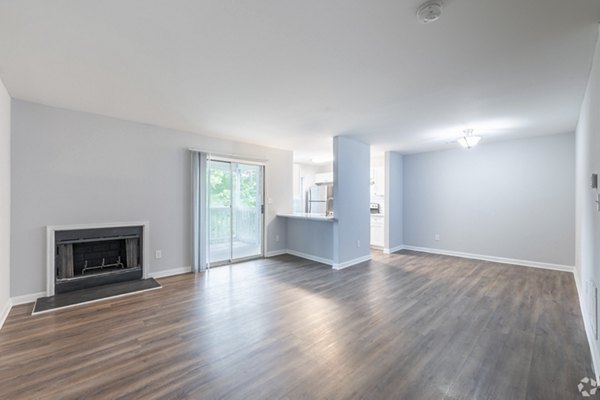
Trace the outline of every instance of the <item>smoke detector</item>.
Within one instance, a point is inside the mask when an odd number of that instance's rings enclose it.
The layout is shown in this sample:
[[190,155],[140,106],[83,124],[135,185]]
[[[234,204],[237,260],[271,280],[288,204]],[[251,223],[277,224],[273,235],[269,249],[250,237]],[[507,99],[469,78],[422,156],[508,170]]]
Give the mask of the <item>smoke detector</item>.
[[429,1],[421,5],[417,11],[417,17],[420,22],[424,24],[430,23],[436,21],[441,17],[442,11],[442,2],[435,0]]
[[463,136],[458,139],[457,140],[457,141],[461,146],[465,148],[470,149],[474,147],[480,142],[481,138],[480,136],[473,135],[473,129],[466,129],[464,130],[463,131]]

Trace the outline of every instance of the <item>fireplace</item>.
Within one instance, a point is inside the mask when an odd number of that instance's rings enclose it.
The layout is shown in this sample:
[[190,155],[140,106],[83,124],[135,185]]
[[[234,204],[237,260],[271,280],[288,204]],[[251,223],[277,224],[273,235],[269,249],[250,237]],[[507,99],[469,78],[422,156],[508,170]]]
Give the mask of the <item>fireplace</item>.
[[106,224],[94,227],[88,226],[48,227],[48,284],[47,288],[48,296],[78,290],[114,283],[142,279],[146,277],[147,273],[144,266],[147,261],[147,249],[145,244],[148,226],[144,223],[120,224]]

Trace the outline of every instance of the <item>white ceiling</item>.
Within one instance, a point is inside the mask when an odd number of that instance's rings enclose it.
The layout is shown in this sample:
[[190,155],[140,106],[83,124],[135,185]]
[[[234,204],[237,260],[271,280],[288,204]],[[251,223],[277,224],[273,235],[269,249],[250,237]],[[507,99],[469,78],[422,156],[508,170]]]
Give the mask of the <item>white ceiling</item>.
[[311,153],[330,149],[332,135],[352,135],[381,149],[411,152],[444,147],[466,127],[473,128],[488,140],[573,131],[587,80],[600,14],[600,0],[447,0],[441,20],[424,26],[414,17],[419,0],[168,0],[8,0],[0,1],[0,76],[13,97],[74,110],[86,111],[140,122]]

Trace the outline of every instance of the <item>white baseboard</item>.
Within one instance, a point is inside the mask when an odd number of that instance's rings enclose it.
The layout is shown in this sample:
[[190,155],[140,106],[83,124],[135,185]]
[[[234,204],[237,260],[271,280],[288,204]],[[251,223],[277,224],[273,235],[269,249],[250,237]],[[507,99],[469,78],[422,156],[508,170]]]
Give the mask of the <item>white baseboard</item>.
[[149,278],[163,278],[165,277],[177,275],[189,273],[193,270],[191,266],[187,266],[185,267],[176,268],[172,269],[164,270],[153,272],[149,272],[148,275]]
[[31,303],[35,302],[38,298],[42,297],[46,297],[47,293],[45,291],[23,295],[12,297],[11,300],[13,306],[18,305]]
[[332,266],[332,268],[338,270],[346,268],[363,262],[371,260],[371,255],[368,255],[350,260],[342,263],[334,263],[333,260],[293,250],[288,249],[286,250],[282,250],[280,254],[288,254],[313,261],[321,263]]
[[389,254],[405,249],[404,245],[400,245],[390,248],[384,248],[383,251],[384,254]]
[[338,270],[344,269],[357,264],[368,261],[372,259],[371,254],[353,259],[345,262],[334,264],[332,265],[333,269]]
[[584,323],[584,328],[590,349],[592,360],[592,367],[594,371],[596,382],[600,381],[600,377],[598,367],[600,366],[599,362],[598,351],[594,334],[587,317],[588,314],[586,308],[585,304],[586,304],[584,296],[580,286],[580,278],[576,268],[573,275],[574,276],[582,318]]
[[288,254],[288,250],[286,249],[280,249],[282,250],[278,250],[270,251],[266,252],[265,257],[272,257],[281,255]]
[[491,256],[446,250],[428,248],[406,245],[402,248],[409,250],[435,254],[452,256],[487,261],[506,264],[516,265],[537,268],[569,272],[573,273],[574,269],[574,266],[556,264],[541,262],[508,258]]
[[332,260],[313,255],[306,253],[299,252],[294,250],[286,249],[285,253],[293,255],[299,257],[307,259],[313,261],[329,265],[333,265],[334,264]]
[[8,298],[5,304],[0,311],[0,329],[1,329],[8,316],[9,313],[12,307],[12,302],[10,298]]

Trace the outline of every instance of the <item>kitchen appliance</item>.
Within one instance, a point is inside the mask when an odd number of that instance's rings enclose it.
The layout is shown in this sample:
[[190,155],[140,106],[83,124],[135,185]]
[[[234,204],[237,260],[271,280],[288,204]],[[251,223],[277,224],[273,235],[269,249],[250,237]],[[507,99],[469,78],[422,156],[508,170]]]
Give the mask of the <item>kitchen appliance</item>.
[[380,204],[378,203],[370,203],[370,213],[373,214],[379,214],[380,212]]
[[333,185],[329,184],[321,184],[312,186],[308,189],[306,199],[306,212],[308,213],[324,215],[331,215],[333,204]]

